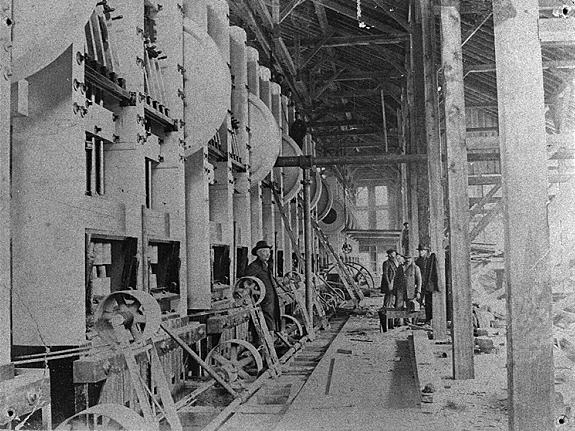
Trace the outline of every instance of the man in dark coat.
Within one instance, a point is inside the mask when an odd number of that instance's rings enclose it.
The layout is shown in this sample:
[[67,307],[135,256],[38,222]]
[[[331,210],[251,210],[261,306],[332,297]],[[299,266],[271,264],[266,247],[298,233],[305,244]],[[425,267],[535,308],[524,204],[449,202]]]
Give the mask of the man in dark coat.
[[426,323],[431,323],[432,317],[433,292],[438,290],[438,283],[437,262],[435,254],[430,252],[429,246],[420,243],[418,247],[419,256],[414,263],[421,269],[422,283],[422,290],[426,316]]
[[278,296],[275,288],[275,284],[269,262],[271,254],[271,246],[266,243],[267,242],[263,240],[257,242],[256,246],[252,249],[252,255],[257,256],[256,260],[249,264],[246,270],[246,276],[253,276],[259,278],[264,284],[266,292],[263,300],[260,305],[268,329],[273,335],[273,331],[280,330],[280,313]]
[[394,306],[393,297],[394,299],[394,283],[396,272],[398,267],[397,256],[397,252],[393,249],[389,249],[387,252],[387,260],[384,261],[382,266],[381,291],[384,295],[383,307],[390,308]]

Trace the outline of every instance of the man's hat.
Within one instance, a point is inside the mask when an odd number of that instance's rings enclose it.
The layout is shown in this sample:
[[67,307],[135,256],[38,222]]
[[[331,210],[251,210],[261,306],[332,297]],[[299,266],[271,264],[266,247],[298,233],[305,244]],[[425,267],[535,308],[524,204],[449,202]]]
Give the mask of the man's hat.
[[427,244],[420,243],[418,246],[417,250],[430,250],[429,246],[425,245]]
[[272,248],[270,245],[269,246],[265,240],[261,240],[257,242],[255,247],[251,250],[252,255],[257,256],[257,251],[260,249],[267,248],[271,249]]
[[388,254],[391,254],[392,253],[397,251],[394,249],[389,249],[385,252]]

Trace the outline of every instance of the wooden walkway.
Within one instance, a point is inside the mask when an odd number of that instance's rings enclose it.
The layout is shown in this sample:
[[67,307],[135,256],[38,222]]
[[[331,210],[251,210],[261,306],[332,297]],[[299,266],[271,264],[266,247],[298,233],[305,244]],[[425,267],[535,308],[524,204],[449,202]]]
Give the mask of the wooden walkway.
[[322,339],[312,342],[290,362],[282,375],[265,386],[237,410],[235,415],[218,429],[228,431],[251,430],[299,431],[326,430],[379,430],[402,431],[433,430],[444,431],[450,428],[444,423],[438,422],[438,416],[427,414],[421,410],[419,389],[415,376],[415,366],[408,336],[412,333],[404,327],[380,333],[378,316],[370,317],[360,315],[351,317],[340,330],[327,349],[315,346]]

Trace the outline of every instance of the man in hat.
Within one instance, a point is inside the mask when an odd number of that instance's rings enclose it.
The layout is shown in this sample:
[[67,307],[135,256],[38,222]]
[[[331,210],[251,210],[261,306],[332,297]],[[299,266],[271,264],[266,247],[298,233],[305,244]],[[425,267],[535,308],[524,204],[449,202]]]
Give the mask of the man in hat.
[[271,247],[264,239],[257,242],[251,253],[257,257],[253,262],[249,264],[246,270],[246,276],[253,276],[259,278],[263,283],[265,287],[265,295],[260,305],[268,330],[272,333],[280,328],[280,313],[278,296],[274,284],[271,266],[269,262],[271,255]]
[[425,306],[426,320],[426,324],[430,324],[432,319],[432,314],[433,292],[438,290],[438,284],[437,261],[434,253],[430,253],[430,248],[425,244],[419,244],[418,248],[419,256],[414,263],[421,269],[423,301]]
[[404,271],[406,283],[407,308],[411,311],[419,311],[419,302],[421,298],[422,278],[420,268],[416,265],[412,256],[408,254],[405,256]]
[[383,306],[387,308],[393,307],[394,289],[394,283],[397,270],[398,266],[397,257],[397,253],[395,249],[390,249],[386,251],[387,255],[387,260],[384,261],[382,267],[382,274],[380,290],[384,295],[384,299]]

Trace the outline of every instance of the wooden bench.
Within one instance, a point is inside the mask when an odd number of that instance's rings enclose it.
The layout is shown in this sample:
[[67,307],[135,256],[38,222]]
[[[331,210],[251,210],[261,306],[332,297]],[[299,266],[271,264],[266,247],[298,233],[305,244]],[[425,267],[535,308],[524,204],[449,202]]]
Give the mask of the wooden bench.
[[[388,328],[393,329],[394,327],[393,320],[397,318],[407,319],[410,318],[425,318],[425,310],[423,309],[416,311],[409,311],[408,309],[400,308],[382,307],[378,311],[380,322],[380,328],[382,332],[387,332]],[[392,322],[387,322],[390,320]]]

